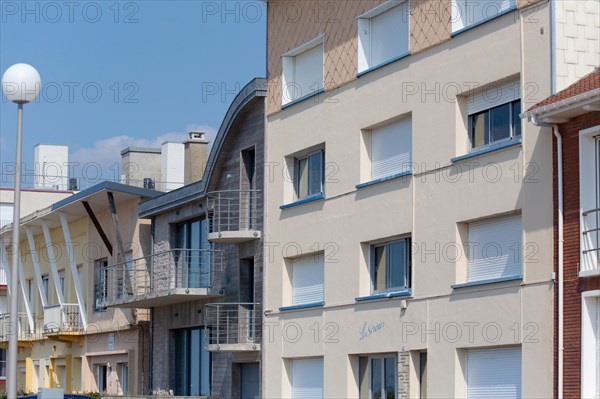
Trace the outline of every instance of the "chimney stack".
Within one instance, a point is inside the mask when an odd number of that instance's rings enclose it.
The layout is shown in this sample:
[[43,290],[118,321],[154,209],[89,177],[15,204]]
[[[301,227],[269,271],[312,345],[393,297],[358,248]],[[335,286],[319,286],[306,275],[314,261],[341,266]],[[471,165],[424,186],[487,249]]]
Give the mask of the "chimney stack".
[[208,160],[208,145],[209,141],[204,138],[205,132],[189,132],[189,139],[183,143],[184,145],[184,184],[186,185],[201,180]]

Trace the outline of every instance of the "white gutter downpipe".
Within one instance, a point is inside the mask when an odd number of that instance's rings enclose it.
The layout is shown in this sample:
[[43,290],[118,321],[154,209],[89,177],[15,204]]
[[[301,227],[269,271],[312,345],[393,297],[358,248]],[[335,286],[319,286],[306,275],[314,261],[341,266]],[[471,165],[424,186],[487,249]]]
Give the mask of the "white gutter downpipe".
[[564,242],[563,225],[563,214],[564,210],[563,197],[563,167],[562,144],[562,136],[559,130],[558,124],[551,124],[540,122],[537,120],[535,115],[530,115],[530,120],[535,126],[546,127],[551,127],[556,138],[557,142],[556,148],[557,152],[557,181],[558,185],[557,189],[558,199],[558,237],[557,241],[558,247],[558,319],[558,385],[557,389],[558,393],[558,399],[563,399],[564,373],[564,278],[563,245]]

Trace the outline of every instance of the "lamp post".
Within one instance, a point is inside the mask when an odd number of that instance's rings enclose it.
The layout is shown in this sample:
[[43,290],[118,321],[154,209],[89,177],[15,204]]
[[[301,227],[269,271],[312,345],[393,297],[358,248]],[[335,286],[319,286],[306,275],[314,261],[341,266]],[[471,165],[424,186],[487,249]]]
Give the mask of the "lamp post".
[[19,242],[20,199],[21,189],[21,158],[22,136],[22,123],[23,105],[35,99],[40,92],[41,80],[39,73],[31,65],[21,63],[10,66],[5,72],[2,78],[2,89],[7,98],[11,101],[18,104],[18,114],[16,144],[14,198],[12,241],[13,254],[11,260],[11,277],[10,286],[11,290],[10,301],[10,329],[7,361],[7,399],[15,399],[17,395],[17,376],[18,326],[18,278],[19,272],[18,268],[20,255]]

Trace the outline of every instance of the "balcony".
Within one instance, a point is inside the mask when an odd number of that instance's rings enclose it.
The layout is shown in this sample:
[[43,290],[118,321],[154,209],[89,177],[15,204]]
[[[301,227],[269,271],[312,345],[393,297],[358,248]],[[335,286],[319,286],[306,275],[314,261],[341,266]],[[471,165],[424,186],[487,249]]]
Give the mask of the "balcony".
[[580,221],[581,227],[581,250],[580,271],[579,275],[583,277],[587,276],[600,275],[600,264],[599,260],[600,256],[600,208],[597,208],[582,212]]
[[260,227],[262,211],[262,199],[261,192],[257,190],[228,190],[208,193],[206,197],[207,205],[207,212],[210,216],[212,221],[208,235],[208,240],[215,243],[222,243],[227,244],[244,242],[254,240],[261,237],[261,232]]
[[[33,341],[43,340],[44,338],[41,327],[38,323],[34,322],[34,328],[31,329],[28,321],[27,314],[19,312],[18,317],[17,326],[18,342],[18,346],[24,348],[30,347],[33,345]],[[10,322],[10,316],[8,312],[4,314],[0,314],[0,348],[6,348],[8,345],[9,336],[15,331]],[[34,314],[33,319],[36,319]]]
[[205,305],[205,323],[209,331],[208,340],[205,348],[209,351],[236,352],[259,351],[260,347],[262,327],[262,317],[260,304],[254,303],[212,303]]
[[98,299],[102,306],[118,307],[147,308],[219,296],[223,294],[223,279],[224,275],[222,251],[203,249],[174,249],[108,267],[106,271],[106,286],[103,291],[103,297]]
[[68,304],[50,306],[44,307],[44,316],[43,335],[52,340],[71,343],[74,342],[83,343],[84,326],[82,322],[78,304]]

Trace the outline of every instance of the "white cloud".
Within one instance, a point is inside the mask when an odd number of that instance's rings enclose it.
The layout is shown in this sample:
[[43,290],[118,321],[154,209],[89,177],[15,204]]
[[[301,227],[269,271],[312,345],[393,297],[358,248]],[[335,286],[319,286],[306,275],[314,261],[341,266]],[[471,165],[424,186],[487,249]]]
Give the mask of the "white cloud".
[[165,133],[150,139],[135,137],[124,135],[115,136],[100,140],[95,142],[93,146],[80,148],[70,151],[70,162],[79,163],[80,167],[74,167],[75,175],[79,175],[78,170],[81,171],[84,165],[92,163],[98,164],[102,169],[102,176],[109,180],[114,179],[115,171],[120,169],[121,163],[121,150],[130,147],[160,148],[161,144],[167,141],[181,142],[187,139],[187,132],[192,131],[202,131],[206,132],[206,138],[211,141],[209,147],[211,147],[217,132],[215,128],[208,126],[196,124],[188,124],[185,128],[183,132],[171,132]]

